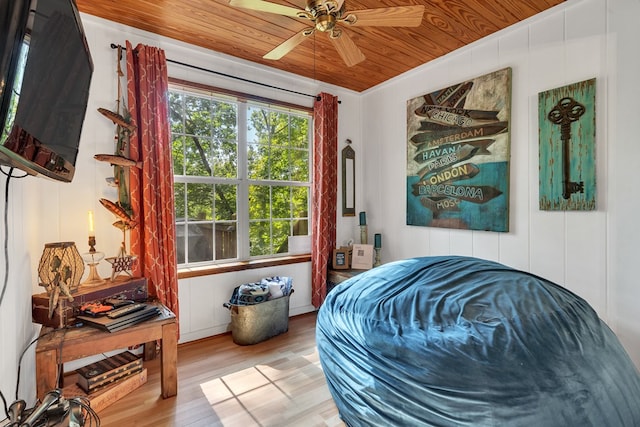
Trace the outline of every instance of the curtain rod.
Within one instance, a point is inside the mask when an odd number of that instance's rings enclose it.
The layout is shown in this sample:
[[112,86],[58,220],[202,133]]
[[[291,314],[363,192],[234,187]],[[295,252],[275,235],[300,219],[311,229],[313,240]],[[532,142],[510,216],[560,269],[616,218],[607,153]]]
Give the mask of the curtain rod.
[[[269,88],[296,94],[304,96],[311,97],[319,101],[321,100],[321,96],[317,95],[312,95],[283,88],[260,82],[254,81],[240,77],[197,66],[169,59],[165,59],[169,62],[179,65],[203,71],[221,76],[238,80],[249,83],[258,85]],[[113,43],[109,46],[113,49],[120,47],[124,50],[127,48]]]

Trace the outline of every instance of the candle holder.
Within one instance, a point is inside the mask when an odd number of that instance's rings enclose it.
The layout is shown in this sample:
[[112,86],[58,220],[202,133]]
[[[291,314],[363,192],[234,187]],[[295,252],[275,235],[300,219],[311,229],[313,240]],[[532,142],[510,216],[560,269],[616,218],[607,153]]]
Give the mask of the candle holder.
[[380,247],[376,247],[374,248],[375,252],[375,257],[373,266],[376,267],[381,265],[381,249]]
[[82,258],[85,263],[89,268],[89,274],[86,280],[79,285],[84,286],[93,286],[100,285],[106,281],[100,277],[97,271],[97,267],[102,259],[104,259],[105,255],[103,252],[96,251],[95,247],[96,243],[95,236],[89,236],[88,244],[89,246],[89,251],[82,254]]
[[360,225],[360,240],[361,244],[367,244],[368,242],[367,230],[367,226],[365,225]]

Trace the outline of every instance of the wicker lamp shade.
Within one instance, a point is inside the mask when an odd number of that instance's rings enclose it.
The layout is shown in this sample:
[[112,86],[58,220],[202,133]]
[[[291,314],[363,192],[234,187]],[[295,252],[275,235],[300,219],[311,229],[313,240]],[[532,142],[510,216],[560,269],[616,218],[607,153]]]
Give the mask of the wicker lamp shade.
[[44,250],[38,266],[38,272],[40,284],[48,289],[59,287],[63,293],[70,292],[77,290],[85,268],[83,260],[78,251],[74,242],[58,242],[45,244]]

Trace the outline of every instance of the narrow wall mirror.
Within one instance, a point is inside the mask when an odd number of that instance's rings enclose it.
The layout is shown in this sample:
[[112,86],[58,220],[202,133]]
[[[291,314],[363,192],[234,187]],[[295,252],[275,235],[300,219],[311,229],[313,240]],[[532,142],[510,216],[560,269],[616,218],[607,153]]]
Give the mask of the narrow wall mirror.
[[[355,216],[355,152],[351,146],[347,145],[342,151],[342,216]],[[348,139],[347,143],[351,143]]]

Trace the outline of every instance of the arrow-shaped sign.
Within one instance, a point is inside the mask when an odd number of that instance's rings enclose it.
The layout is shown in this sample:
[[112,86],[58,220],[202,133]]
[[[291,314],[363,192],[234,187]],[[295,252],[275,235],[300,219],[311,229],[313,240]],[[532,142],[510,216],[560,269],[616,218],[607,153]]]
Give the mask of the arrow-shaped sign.
[[413,160],[418,163],[422,163],[446,155],[448,155],[457,151],[462,147],[468,145],[478,149],[473,155],[490,155],[491,153],[487,148],[496,141],[493,139],[482,139],[480,140],[472,140],[459,142],[451,144],[444,144],[434,147],[428,148],[419,152],[414,156]]
[[417,133],[410,138],[411,142],[419,147],[419,149],[436,146],[446,143],[450,143],[469,139],[473,139],[495,135],[505,131],[508,127],[508,122],[496,122],[496,124],[469,127],[438,131]]
[[419,178],[422,179],[426,175],[430,173],[435,173],[442,170],[473,157],[477,149],[470,145],[463,144],[451,147],[455,149],[451,153],[442,155],[431,159],[425,165],[418,173]]
[[424,96],[426,102],[448,107],[455,107],[464,100],[471,89],[473,85],[473,82],[467,82],[446,88],[435,95],[435,99],[429,94]]
[[492,120],[497,121],[499,111],[495,110],[480,110],[459,108],[447,107],[439,105],[429,104],[424,104],[415,110],[416,115],[424,117],[430,117],[430,113],[435,110],[437,110],[452,113],[474,119],[483,120]]
[[443,197],[454,198],[474,203],[485,203],[502,194],[500,190],[490,186],[456,185],[448,183],[436,184],[431,184],[426,181],[413,184],[413,189],[412,194],[416,196],[432,197]]
[[421,197],[420,201],[422,205],[433,212],[452,211],[458,211],[460,210],[459,206],[460,200],[446,197]]

